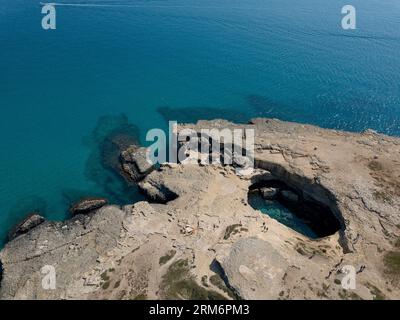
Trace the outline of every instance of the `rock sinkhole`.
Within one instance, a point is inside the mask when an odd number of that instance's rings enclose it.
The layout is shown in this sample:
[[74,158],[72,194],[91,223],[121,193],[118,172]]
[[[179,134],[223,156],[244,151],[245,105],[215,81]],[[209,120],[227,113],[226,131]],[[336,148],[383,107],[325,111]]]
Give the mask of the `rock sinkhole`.
[[283,182],[278,180],[270,180],[255,183],[249,187],[248,198],[248,202],[254,209],[258,210],[290,228],[312,239],[316,239],[331,235],[335,233],[341,229],[341,225],[339,221],[327,205],[309,199],[305,200],[300,192],[290,187]]

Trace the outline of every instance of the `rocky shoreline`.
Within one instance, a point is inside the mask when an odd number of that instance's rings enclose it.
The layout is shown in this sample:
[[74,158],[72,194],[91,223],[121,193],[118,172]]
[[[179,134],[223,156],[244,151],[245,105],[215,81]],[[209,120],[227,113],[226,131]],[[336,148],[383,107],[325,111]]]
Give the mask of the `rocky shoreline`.
[[[22,223],[22,232],[16,232],[0,253],[1,269],[0,299],[299,299],[399,299],[400,262],[400,139],[368,131],[358,134],[269,119],[254,119],[248,124],[240,125],[221,120],[206,121],[178,126],[178,130],[189,128],[251,128],[255,130],[255,170],[250,176],[237,176],[233,166],[189,164],[165,164],[155,169],[144,162],[144,148],[128,147],[121,155],[121,168],[140,188],[149,200],[122,207],[107,205],[104,199],[79,204],[72,219],[62,222],[43,221],[38,217]],[[324,235],[316,239],[309,239],[250,206],[247,197],[253,189],[275,197],[272,187],[277,193],[302,209],[302,214]],[[42,284],[42,267],[52,265],[56,272],[57,287],[53,290],[44,290]],[[352,266],[356,272],[356,288],[346,290],[341,286],[344,266]]]

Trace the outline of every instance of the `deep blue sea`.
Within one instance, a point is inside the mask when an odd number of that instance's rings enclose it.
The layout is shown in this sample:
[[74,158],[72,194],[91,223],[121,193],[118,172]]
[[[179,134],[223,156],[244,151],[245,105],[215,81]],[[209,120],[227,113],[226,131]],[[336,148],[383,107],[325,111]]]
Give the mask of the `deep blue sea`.
[[[60,0],[59,3],[84,4],[80,6],[57,6],[57,29],[44,31],[41,27],[41,6],[38,0],[0,0],[0,239],[4,239],[10,227],[30,211],[38,210],[49,219],[64,219],[71,202],[85,196],[103,196],[119,204],[135,201],[138,197],[136,190],[127,187],[105,163],[104,147],[110,135],[120,132],[136,135],[143,144],[146,131],[152,128],[167,128],[166,120],[193,121],[202,118],[225,118],[236,121],[246,121],[253,117],[262,116],[315,124],[325,127],[359,131],[369,128],[391,135],[400,135],[400,0],[174,0],[152,1],[136,0],[94,1]],[[350,3],[357,8],[357,30],[341,29],[341,7]]]

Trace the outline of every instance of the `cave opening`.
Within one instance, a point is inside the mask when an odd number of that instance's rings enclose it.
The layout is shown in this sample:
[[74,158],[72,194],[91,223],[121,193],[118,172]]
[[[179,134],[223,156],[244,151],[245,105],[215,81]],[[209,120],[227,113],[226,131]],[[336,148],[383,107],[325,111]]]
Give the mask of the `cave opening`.
[[341,224],[329,206],[309,197],[305,198],[301,190],[291,187],[284,182],[276,179],[255,182],[249,187],[248,198],[248,202],[254,209],[258,210],[290,228],[312,239],[316,239],[332,235],[341,229]]

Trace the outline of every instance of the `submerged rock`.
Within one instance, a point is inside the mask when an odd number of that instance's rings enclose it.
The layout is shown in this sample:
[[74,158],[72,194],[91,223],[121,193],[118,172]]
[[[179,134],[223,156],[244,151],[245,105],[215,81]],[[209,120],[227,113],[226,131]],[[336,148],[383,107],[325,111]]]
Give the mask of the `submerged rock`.
[[86,199],[82,200],[75,204],[71,207],[70,211],[73,215],[82,214],[88,213],[99,209],[105,205],[106,205],[108,201],[106,199],[102,198],[92,198],[90,199]]
[[278,188],[269,187],[265,187],[260,189],[261,196],[266,200],[275,200],[278,194],[279,190]]
[[36,213],[31,213],[21,222],[9,233],[9,240],[15,239],[17,237],[28,232],[45,221],[45,218],[40,215]]

